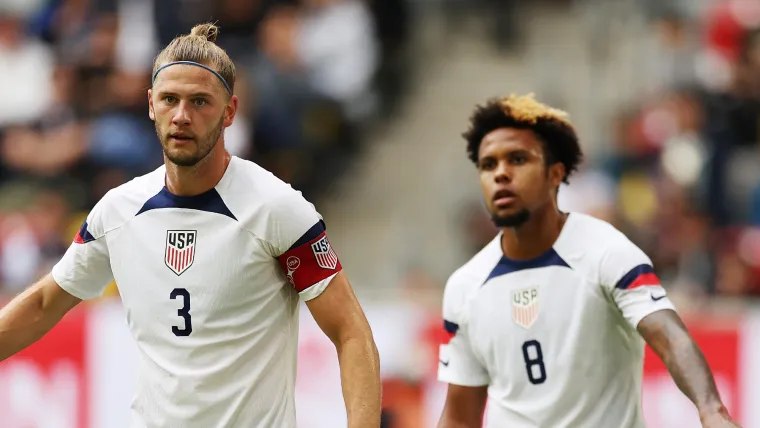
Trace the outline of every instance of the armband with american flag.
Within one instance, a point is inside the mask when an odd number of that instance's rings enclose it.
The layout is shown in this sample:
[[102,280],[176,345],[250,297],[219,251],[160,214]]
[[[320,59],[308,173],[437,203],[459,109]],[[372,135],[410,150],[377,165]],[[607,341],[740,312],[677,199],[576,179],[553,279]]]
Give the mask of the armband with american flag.
[[294,244],[278,258],[279,263],[289,282],[293,285],[297,292],[301,292],[313,285],[329,277],[342,270],[342,266],[336,253],[332,247],[326,234],[324,223],[320,221],[310,229]]

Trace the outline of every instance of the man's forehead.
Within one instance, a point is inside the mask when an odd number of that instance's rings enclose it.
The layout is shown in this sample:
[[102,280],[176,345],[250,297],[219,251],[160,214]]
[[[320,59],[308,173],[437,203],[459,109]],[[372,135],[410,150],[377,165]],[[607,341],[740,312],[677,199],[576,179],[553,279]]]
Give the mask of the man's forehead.
[[506,128],[501,128],[488,133],[483,139],[480,148],[481,153],[489,151],[500,150],[506,150],[510,151],[519,149],[533,151],[541,150],[540,142],[534,132],[528,129]]
[[215,75],[204,68],[191,65],[177,64],[165,68],[159,72],[153,85],[153,90],[156,92],[162,91],[173,92],[194,92],[203,91],[213,93],[226,91],[221,83]]

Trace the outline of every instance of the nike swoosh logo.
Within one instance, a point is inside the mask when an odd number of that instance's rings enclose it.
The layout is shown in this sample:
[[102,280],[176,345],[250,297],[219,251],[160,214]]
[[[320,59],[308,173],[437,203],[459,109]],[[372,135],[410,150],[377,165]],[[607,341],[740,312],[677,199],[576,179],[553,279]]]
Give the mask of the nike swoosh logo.
[[439,362],[444,366],[447,367],[449,365],[449,361],[440,360],[439,358]]
[[665,294],[657,297],[653,296],[655,295],[650,294],[650,298],[655,302],[660,300],[666,297],[666,295]]

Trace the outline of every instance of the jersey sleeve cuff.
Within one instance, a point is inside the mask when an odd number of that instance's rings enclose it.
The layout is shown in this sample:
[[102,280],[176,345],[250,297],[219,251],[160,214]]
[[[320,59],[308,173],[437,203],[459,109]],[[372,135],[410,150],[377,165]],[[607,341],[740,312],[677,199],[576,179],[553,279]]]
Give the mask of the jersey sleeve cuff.
[[670,310],[677,311],[674,305],[668,298],[664,298],[653,305],[650,305],[647,309],[637,313],[633,316],[629,317],[628,322],[636,329],[638,328],[638,324],[647,316],[653,313],[663,310]]
[[332,280],[337,274],[337,272],[328,277],[308,287],[300,292],[299,293],[301,300],[306,301],[312,300],[322,294]]
[[71,295],[81,300],[90,300],[99,296],[91,296],[79,289],[72,283],[67,280],[56,264],[51,271],[51,275],[53,279],[59,287]]
[[[473,387],[488,386],[490,383],[489,379],[481,378],[470,377],[466,377],[453,373],[449,370],[443,368],[439,368],[438,375],[438,380],[444,383],[462,386]],[[439,365],[443,363],[439,363]]]

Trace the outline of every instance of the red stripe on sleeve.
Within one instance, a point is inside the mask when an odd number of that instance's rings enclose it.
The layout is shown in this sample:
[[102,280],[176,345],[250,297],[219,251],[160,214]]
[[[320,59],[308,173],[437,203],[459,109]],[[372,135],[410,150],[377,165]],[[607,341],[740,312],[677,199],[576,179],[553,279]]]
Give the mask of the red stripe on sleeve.
[[645,286],[657,286],[661,285],[659,279],[656,274],[652,273],[643,273],[636,278],[630,285],[627,289],[629,290],[634,289],[638,287]]
[[455,337],[456,333],[452,332],[445,331],[444,330],[442,339],[442,344],[446,345],[450,343],[451,340]]

